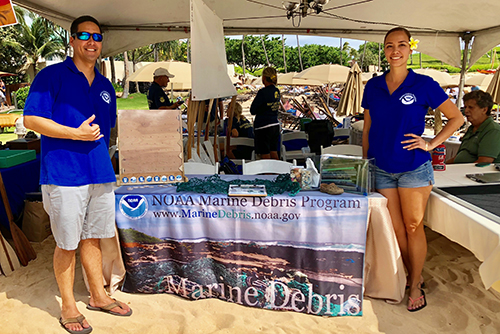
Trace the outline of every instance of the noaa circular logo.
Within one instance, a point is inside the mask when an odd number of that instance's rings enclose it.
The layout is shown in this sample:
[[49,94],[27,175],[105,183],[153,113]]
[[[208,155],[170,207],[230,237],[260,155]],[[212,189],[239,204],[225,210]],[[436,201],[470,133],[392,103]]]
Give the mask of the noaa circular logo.
[[176,180],[179,181],[183,180],[182,179],[182,174],[181,176],[180,174],[176,176]]
[[129,181],[130,180],[126,177],[123,177],[122,180],[123,183],[128,183]]
[[402,96],[401,95],[400,101],[405,105],[410,105],[417,101],[416,97],[414,94],[410,93],[407,93]]
[[126,195],[121,198],[119,204],[120,210],[123,215],[131,219],[139,219],[143,217],[147,213],[148,209],[148,205],[147,200],[144,196],[140,195]]
[[111,98],[110,94],[106,91],[102,91],[100,95],[103,100],[104,101],[108,104],[110,103],[111,99]]
[[166,177],[165,175],[161,177],[161,181],[164,182],[168,181],[167,180],[167,175]]
[[152,182],[152,176],[147,176],[146,179],[147,182]]
[[137,178],[135,177],[131,177],[130,180],[131,183],[136,183],[137,182]]
[[169,177],[169,181],[175,181],[175,176],[174,175],[170,175]]
[[160,177],[159,176],[155,176],[154,179],[155,182],[159,182],[160,181]]
[[138,180],[140,180],[138,181],[142,183],[145,182],[145,178],[142,176],[140,176]]

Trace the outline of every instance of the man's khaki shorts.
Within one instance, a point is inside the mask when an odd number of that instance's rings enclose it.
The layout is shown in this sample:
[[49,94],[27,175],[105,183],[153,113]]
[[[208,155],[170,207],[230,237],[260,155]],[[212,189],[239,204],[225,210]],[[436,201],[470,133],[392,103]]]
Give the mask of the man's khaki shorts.
[[114,237],[115,233],[115,198],[114,194],[113,183],[107,183],[105,184],[94,184],[75,187],[71,187],[51,185],[42,185],[42,192],[44,208],[50,217],[51,229],[58,247],[65,250],[77,250],[80,240],[89,239],[101,239]]

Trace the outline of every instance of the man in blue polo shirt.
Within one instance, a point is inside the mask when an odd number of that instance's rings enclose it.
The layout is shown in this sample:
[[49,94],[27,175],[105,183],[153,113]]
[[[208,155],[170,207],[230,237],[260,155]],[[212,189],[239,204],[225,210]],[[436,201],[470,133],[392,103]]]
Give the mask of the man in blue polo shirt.
[[175,103],[172,103],[162,88],[167,86],[170,80],[174,75],[170,73],[167,69],[159,67],[153,72],[154,80],[149,89],[147,94],[148,104],[150,110],[161,109],[176,109],[184,102],[180,101]]
[[50,217],[52,230],[56,243],[53,265],[62,301],[60,324],[70,333],[90,333],[93,329],[77,309],[73,291],[76,249],[80,246],[81,262],[86,271],[90,290],[88,309],[123,316],[130,315],[133,311],[125,304],[111,299],[104,290],[101,258],[100,239],[115,237],[113,184],[116,180],[108,152],[110,132],[116,121],[116,98],[111,83],[96,70],[95,65],[102,49],[102,36],[99,22],[91,16],[81,16],[72,23],[70,43],[75,55],[61,63],[47,67],[38,73],[31,87],[24,111],[24,126],[41,133],[41,182],[44,207]]

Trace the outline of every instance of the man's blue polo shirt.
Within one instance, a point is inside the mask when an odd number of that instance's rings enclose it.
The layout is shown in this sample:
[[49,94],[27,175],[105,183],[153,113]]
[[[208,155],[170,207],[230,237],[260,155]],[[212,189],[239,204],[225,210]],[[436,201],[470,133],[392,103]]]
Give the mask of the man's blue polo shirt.
[[72,59],[68,57],[64,62],[46,67],[38,73],[31,86],[24,110],[24,115],[48,118],[59,124],[70,127],[77,128],[92,115],[97,116],[92,123],[99,125],[101,133],[105,136],[97,141],[82,141],[47,137],[42,135],[41,142],[41,170],[40,183],[64,186],[78,186],[90,184],[116,182],[114,171],[109,157],[108,148],[111,128],[115,126],[116,118],[116,98],[114,89],[109,80],[95,70],[95,78],[91,86],[83,73],[78,70]]
[[410,69],[408,74],[403,83],[390,95],[385,78],[387,72],[380,76],[370,79],[365,86],[362,107],[369,110],[371,121],[369,136],[369,143],[368,158],[375,158],[375,164],[380,168],[389,173],[400,173],[414,170],[430,159],[430,154],[420,149],[410,150],[402,149],[405,145],[400,142],[413,138],[403,136],[410,133],[420,136],[424,133],[425,125],[425,116],[429,108],[436,109],[449,98],[438,83],[428,76],[418,74]]

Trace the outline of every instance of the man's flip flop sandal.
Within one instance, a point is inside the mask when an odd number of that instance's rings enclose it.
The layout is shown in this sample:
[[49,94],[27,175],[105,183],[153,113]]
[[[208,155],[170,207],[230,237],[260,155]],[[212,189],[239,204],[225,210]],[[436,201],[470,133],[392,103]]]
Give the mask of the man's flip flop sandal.
[[96,307],[92,306],[89,304],[87,305],[87,309],[95,311],[99,311],[107,313],[118,316],[129,316],[132,314],[132,310],[130,309],[127,313],[123,314],[114,311],[110,311],[114,308],[117,307],[123,308],[120,304],[116,299],[112,299],[114,300],[114,302],[105,306],[101,307]]
[[[68,318],[64,320],[60,317],[59,321],[62,327],[68,332],[72,334],[88,334],[92,332],[93,329],[90,325],[87,329],[83,327],[83,320],[85,320],[85,316],[81,315],[75,318]],[[72,323],[79,323],[83,328],[82,330],[72,330],[68,329],[65,325],[70,324]]]

